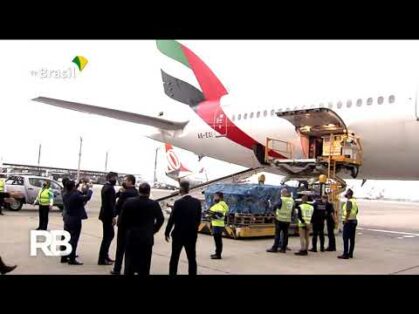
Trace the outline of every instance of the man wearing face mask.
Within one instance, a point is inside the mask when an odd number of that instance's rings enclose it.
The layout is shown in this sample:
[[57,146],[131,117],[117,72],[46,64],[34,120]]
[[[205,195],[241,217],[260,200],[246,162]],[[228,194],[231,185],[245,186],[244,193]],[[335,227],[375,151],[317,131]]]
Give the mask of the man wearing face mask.
[[215,254],[211,255],[211,259],[221,259],[221,255],[223,246],[222,239],[222,234],[224,230],[225,224],[225,217],[229,210],[228,205],[224,202],[223,197],[223,192],[216,192],[214,195],[214,204],[209,210],[209,214],[211,218],[211,222],[213,235],[216,247]]
[[109,248],[114,237],[114,226],[116,223],[115,213],[116,195],[114,186],[116,185],[118,174],[114,172],[109,172],[107,176],[107,181],[103,187],[101,191],[101,207],[99,216],[99,220],[101,220],[103,225],[103,238],[101,244],[99,255],[98,264],[101,265],[110,265],[114,262],[109,256]]
[[114,215],[118,217],[117,222],[118,229],[117,234],[117,243],[115,261],[114,267],[110,274],[119,275],[121,271],[125,250],[126,244],[125,237],[126,239],[126,233],[119,223],[122,210],[122,208],[126,200],[132,197],[136,197],[139,195],[138,190],[135,189],[135,183],[136,181],[134,175],[126,175],[122,184],[123,189],[116,194],[119,194],[117,203],[116,203]]

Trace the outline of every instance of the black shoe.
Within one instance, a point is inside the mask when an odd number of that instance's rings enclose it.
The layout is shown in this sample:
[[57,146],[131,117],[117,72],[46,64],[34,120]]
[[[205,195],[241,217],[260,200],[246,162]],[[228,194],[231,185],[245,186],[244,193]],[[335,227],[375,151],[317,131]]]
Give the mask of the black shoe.
[[349,256],[347,255],[341,255],[336,258],[340,259],[349,259]]
[[68,263],[69,260],[68,257],[61,257],[61,261],[59,262],[64,263]]
[[217,255],[218,254],[213,254],[212,256],[211,254],[211,259],[221,259],[221,256]]
[[6,265],[0,269],[0,273],[3,275],[12,271],[15,269],[16,269],[17,265],[11,266],[6,266]]
[[100,261],[99,260],[98,265],[107,265],[108,266],[113,264],[113,263],[107,260],[103,260],[105,261]]
[[325,249],[323,248],[320,249],[321,252],[325,252]]
[[349,258],[353,258],[353,255],[351,254],[348,255]]
[[110,274],[115,275],[121,275],[120,271],[111,270],[110,273]]
[[336,251],[336,249],[331,248],[327,248],[326,251]]
[[303,256],[309,255],[308,254],[308,252],[306,251],[301,251],[293,253],[296,255]]
[[317,249],[311,248],[313,249],[308,250],[311,252],[317,252]]
[[75,259],[73,260],[69,260],[68,263],[70,265],[83,265],[83,263]]
[[278,252],[278,249],[272,248],[266,250],[267,252],[276,253]]
[[282,249],[278,251],[281,253],[286,253],[286,250]]

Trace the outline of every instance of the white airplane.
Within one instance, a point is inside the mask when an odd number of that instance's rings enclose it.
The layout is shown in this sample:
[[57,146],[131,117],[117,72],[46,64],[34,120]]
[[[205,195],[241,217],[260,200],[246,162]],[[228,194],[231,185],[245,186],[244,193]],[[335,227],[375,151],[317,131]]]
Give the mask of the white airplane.
[[145,115],[45,97],[39,97],[33,100],[59,107],[155,127],[155,132],[148,137],[163,143],[168,143],[195,153],[250,168],[264,167],[264,171],[279,174],[278,167],[264,164],[265,150],[268,137],[286,141],[292,148],[292,156],[286,152],[280,153],[276,150],[268,150],[269,156],[285,160],[292,158],[304,160],[310,158],[310,137],[315,139],[335,131],[353,133],[361,139],[363,156],[362,165],[359,169],[341,169],[341,177],[347,178],[351,175],[360,179],[385,179],[414,180],[419,179],[419,111],[416,93],[408,94],[390,92],[386,94],[376,95],[355,95],[331,102],[326,97],[324,102],[296,102],[295,98],[277,105],[244,107],[234,102],[221,82],[205,63],[187,47],[174,40],[157,40],[157,47],[167,60],[184,68],[192,78],[189,83],[176,78],[177,73],[162,71],[162,76],[165,94],[172,99],[185,104],[187,111],[183,121],[176,121],[167,114],[162,113],[155,116]]
[[192,187],[203,183],[209,180],[202,177],[205,173],[205,169],[202,167],[198,174],[190,170],[184,165],[174,150],[172,145],[166,143],[165,146],[167,165],[166,175],[175,181],[179,182],[183,179],[188,180]]

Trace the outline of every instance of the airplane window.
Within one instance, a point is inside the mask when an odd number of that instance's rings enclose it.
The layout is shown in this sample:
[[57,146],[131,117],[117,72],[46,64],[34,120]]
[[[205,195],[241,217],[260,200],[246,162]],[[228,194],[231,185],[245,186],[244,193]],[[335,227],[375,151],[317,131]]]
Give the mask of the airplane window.
[[273,108],[271,111],[271,116],[274,116],[275,114],[275,110]]
[[247,115],[249,114],[245,113],[243,117],[243,119],[247,119]]
[[252,112],[251,111],[249,118],[252,119],[254,117],[254,113]]
[[373,103],[373,97],[372,99],[371,97],[367,99],[367,105],[372,105]]
[[329,102],[328,104],[328,108],[333,108],[333,102]]
[[258,111],[256,115],[257,118],[261,117],[260,116],[260,111]]
[[241,114],[238,115],[238,120],[241,120]]
[[395,97],[396,96],[392,95],[390,96],[389,97],[389,103],[394,103],[395,101]]
[[[267,110],[264,110],[263,114],[265,118],[267,115]],[[289,109],[288,108],[288,110],[289,110]]]
[[358,99],[356,103],[356,104],[358,107],[362,106],[362,99]]
[[340,100],[337,104],[337,108],[339,109],[342,108],[342,103]]
[[378,104],[381,104],[379,105],[383,104],[384,100],[384,97],[380,96],[379,98],[378,96]]
[[347,108],[350,108],[352,105],[352,101],[350,100],[348,100],[346,104]]

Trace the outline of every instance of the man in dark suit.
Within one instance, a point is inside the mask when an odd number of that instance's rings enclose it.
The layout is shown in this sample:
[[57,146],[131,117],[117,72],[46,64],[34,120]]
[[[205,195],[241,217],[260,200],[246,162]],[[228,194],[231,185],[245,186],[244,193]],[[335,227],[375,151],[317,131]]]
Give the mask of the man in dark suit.
[[[180,194],[184,196],[175,202],[166,228],[165,234],[166,242],[170,241],[170,232],[173,238],[172,247],[172,252],[170,261],[169,274],[172,275],[176,275],[177,271],[179,258],[183,247],[185,248],[186,254],[188,259],[189,269],[188,271],[189,275],[197,275],[196,248],[196,243],[198,234],[198,230],[201,220],[201,216],[202,208],[199,200],[188,195],[190,187],[189,182],[183,180],[180,184]],[[171,233],[173,226],[175,227],[172,233]]]
[[82,265],[83,263],[79,262],[76,258],[76,254],[78,242],[80,236],[82,225],[82,220],[87,219],[87,214],[84,206],[91,198],[92,192],[87,185],[83,185],[79,184],[77,187],[74,181],[71,180],[67,182],[67,192],[63,199],[66,211],[64,218],[66,229],[70,234],[71,238],[69,242],[72,247],[71,253],[67,256],[63,256],[62,259],[67,259],[69,265]]
[[160,205],[155,201],[149,199],[151,189],[149,184],[144,183],[139,186],[139,196],[127,200],[123,206],[119,221],[120,227],[126,230],[126,241],[125,264],[124,275],[133,275],[137,273],[140,275],[149,275],[150,271],[152,252],[152,247],[154,244],[154,234],[159,231],[164,222],[164,217]]
[[115,206],[116,202],[115,189],[114,187],[117,181],[118,174],[114,172],[109,172],[107,176],[107,181],[103,187],[101,191],[101,207],[100,211],[99,218],[102,222],[103,228],[103,238],[101,243],[98,261],[98,265],[111,265],[113,261],[109,256],[109,248],[114,237],[114,225],[116,224],[115,213]]
[[118,200],[115,207],[115,211],[114,216],[118,216],[117,223],[118,228],[117,235],[117,242],[115,262],[113,270],[112,269],[111,274],[115,275],[119,275],[121,271],[123,259],[125,251],[126,244],[125,237],[126,237],[125,230],[120,226],[119,219],[124,204],[127,199],[138,196],[138,192],[135,188],[135,183],[136,181],[134,175],[127,175],[124,179],[123,188],[119,194]]

